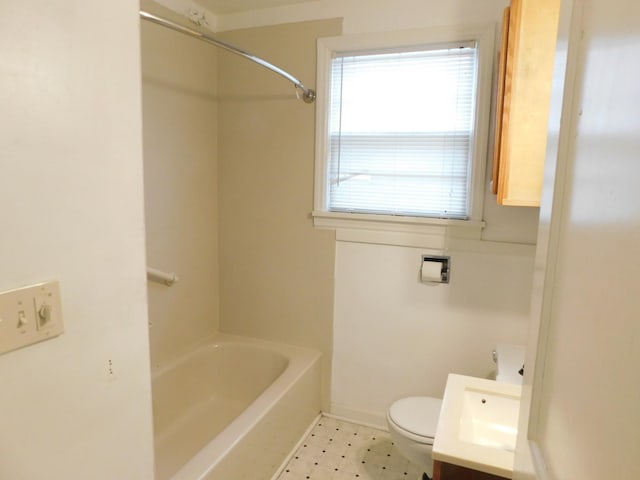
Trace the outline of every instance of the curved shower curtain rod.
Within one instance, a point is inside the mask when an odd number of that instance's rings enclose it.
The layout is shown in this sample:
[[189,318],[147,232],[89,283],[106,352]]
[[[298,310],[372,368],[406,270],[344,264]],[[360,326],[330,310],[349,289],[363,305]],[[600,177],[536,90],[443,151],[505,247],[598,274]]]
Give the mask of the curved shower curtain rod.
[[191,36],[224,49],[254,62],[278,74],[293,83],[302,93],[301,97],[305,103],[314,103],[316,96],[315,91],[304,86],[302,82],[284,70],[272,64],[265,60],[235,46],[219,40],[200,32],[163,18],[144,11],[140,11],[140,18]]

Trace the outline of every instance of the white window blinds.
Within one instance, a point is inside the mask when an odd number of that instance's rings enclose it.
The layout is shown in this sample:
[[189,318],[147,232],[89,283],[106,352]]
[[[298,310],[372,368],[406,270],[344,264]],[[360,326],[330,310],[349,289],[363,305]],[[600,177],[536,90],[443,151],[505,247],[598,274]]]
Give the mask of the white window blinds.
[[421,50],[356,54],[339,54],[333,58],[330,94],[328,189],[328,206],[330,211],[454,218],[467,218],[469,209],[470,167],[474,128],[477,57],[475,44],[466,43]]

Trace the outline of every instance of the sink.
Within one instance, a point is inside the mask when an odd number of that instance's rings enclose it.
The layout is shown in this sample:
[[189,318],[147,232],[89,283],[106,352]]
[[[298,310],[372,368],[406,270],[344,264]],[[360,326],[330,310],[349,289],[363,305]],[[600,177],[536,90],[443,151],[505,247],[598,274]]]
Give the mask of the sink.
[[513,476],[514,453],[516,441],[521,391],[520,385],[454,374],[449,374],[433,447],[433,459],[508,478]]
[[463,394],[463,402],[460,423],[459,436],[461,440],[470,443],[513,452],[515,447],[520,400],[519,396],[514,396],[466,387]]

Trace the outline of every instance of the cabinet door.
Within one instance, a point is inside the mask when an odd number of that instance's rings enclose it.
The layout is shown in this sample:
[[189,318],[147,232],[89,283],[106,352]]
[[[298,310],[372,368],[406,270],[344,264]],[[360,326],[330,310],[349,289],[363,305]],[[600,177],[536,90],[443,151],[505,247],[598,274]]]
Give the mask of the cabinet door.
[[492,474],[482,472],[436,460],[434,463],[434,471],[433,480],[509,480],[504,477],[497,476]]
[[504,107],[507,55],[510,12],[510,7],[506,7],[503,16],[500,53],[499,61],[497,99],[496,118],[496,123],[494,143],[493,166],[491,188],[493,194],[497,194],[498,190],[500,166],[500,159],[502,131]]
[[509,12],[502,101],[499,130],[499,142],[496,147],[498,203],[504,205],[539,206],[542,187],[551,91],[560,0],[512,0]]

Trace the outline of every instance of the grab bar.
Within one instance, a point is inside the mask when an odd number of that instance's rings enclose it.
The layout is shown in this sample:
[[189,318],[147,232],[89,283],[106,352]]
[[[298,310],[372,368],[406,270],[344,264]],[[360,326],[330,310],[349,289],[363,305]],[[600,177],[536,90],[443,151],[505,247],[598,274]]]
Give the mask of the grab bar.
[[166,284],[164,285],[168,286],[172,286],[174,283],[179,282],[179,277],[175,273],[171,272],[166,272],[156,269],[147,266],[147,279],[154,282]]

